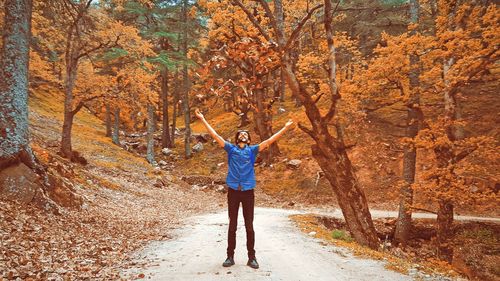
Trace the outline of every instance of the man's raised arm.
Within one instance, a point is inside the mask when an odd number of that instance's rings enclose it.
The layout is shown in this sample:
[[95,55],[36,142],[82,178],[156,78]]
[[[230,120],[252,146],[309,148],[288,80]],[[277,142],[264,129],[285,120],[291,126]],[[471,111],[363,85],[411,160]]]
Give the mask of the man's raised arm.
[[225,143],[225,140],[220,136],[217,133],[210,125],[205,119],[203,115],[199,110],[200,109],[196,109],[195,112],[196,115],[202,122],[207,129],[211,136],[216,140],[220,147],[224,147]]
[[267,148],[273,143],[280,138],[282,134],[283,134],[293,125],[293,121],[291,119],[287,121],[287,122],[283,128],[272,136],[259,144],[259,151],[261,151]]

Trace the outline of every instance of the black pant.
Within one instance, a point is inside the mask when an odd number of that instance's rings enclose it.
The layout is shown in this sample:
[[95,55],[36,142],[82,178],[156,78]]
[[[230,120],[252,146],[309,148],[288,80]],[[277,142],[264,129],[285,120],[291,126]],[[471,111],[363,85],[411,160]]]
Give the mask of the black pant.
[[238,213],[240,202],[243,204],[243,214],[245,223],[247,243],[248,258],[255,258],[255,252],[254,248],[255,240],[255,235],[253,227],[254,207],[254,190],[240,191],[228,188],[228,207],[229,221],[228,240],[227,255],[233,258],[236,245],[236,236]]

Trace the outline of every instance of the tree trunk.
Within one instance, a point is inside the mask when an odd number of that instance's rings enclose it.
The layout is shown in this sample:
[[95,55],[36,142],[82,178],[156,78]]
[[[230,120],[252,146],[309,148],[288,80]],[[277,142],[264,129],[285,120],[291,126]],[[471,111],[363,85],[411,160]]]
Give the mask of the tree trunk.
[[106,113],[105,114],[106,133],[106,137],[111,137],[112,133],[112,130],[111,111],[110,107],[108,103],[106,103],[105,106]]
[[150,104],[152,103],[148,103],[147,110],[148,110],[147,129],[147,153],[146,158],[149,163],[153,165],[156,164],[154,150],[154,135],[153,137],[154,132],[154,128],[153,124],[154,120],[154,107]]
[[34,158],[29,145],[28,95],[28,90],[29,82],[28,78],[29,60],[29,54],[31,31],[32,1],[23,1],[5,0],[4,5],[3,43],[0,55],[0,167],[0,171],[16,163],[23,162],[31,168],[34,168],[30,160]]
[[120,109],[117,105],[117,107],[115,107],[114,116],[114,126],[112,140],[114,144],[119,145],[120,145],[119,136],[120,118]]
[[450,233],[453,222],[453,205],[451,201],[445,200],[440,200],[439,205],[437,216],[438,229],[437,233],[438,233],[437,237],[441,242],[446,240]]
[[280,102],[284,102],[285,100],[285,91],[286,87],[285,82],[286,84],[285,75],[283,68],[281,68],[280,71],[280,82],[279,86],[280,98]]
[[[190,137],[191,137],[190,119],[189,96],[189,81],[187,64],[185,62],[183,65],[183,109],[184,113],[185,133],[184,141],[185,151],[185,157],[186,159],[191,157]],[[188,0],[183,0],[182,14],[182,18],[184,23],[183,31],[182,52],[184,57],[187,59],[187,42],[188,38],[187,23],[187,18]]]
[[437,238],[439,253],[438,252],[439,257],[451,263],[453,256],[453,249],[445,242],[450,238],[452,234],[452,229],[454,218],[453,219],[454,210],[454,206],[452,201],[446,200],[439,200],[439,206],[437,216]]
[[[412,222],[413,189],[412,186],[415,180],[416,162],[416,147],[412,144],[408,144],[404,146],[403,167],[403,176],[404,184],[401,189],[400,194],[399,214],[395,231],[395,242],[406,245],[411,232]],[[410,65],[411,71],[409,75],[410,85],[409,89],[410,95],[407,105],[407,111],[406,130],[405,137],[413,139],[417,136],[419,128],[420,100],[420,96],[418,88],[420,83],[419,78],[420,73],[419,66],[420,63],[419,58],[416,54],[410,54]],[[412,23],[418,24],[419,14],[419,4],[418,0],[410,0],[410,14]],[[417,32],[414,30],[409,34],[413,35]]]
[[[256,127],[256,131],[259,135],[262,142],[263,141],[269,138],[273,135],[272,128],[272,117],[270,109],[266,108],[263,102],[264,96],[263,98],[264,92],[262,89],[255,89],[254,94],[255,102],[257,109],[253,111],[254,122]],[[273,158],[279,154],[279,148],[277,143],[275,141],[268,149],[261,152],[264,163],[269,164],[273,163]]]
[[[178,90],[179,86],[174,86],[173,99],[173,110],[172,119],[171,138],[171,146],[175,148],[175,138],[176,126],[177,114],[177,110],[178,106],[177,105],[179,100],[178,95],[179,97]],[[177,83],[173,85],[177,85],[179,76],[178,70],[176,70],[175,79],[174,83]]]
[[[238,107],[240,111],[240,113],[234,111],[238,116],[240,119],[240,123],[238,124],[238,128],[240,128],[250,124],[250,122],[248,116],[248,112],[251,110],[250,105],[248,101],[244,99],[239,103]],[[232,100],[229,100],[229,102],[230,104]]]
[[30,147],[29,135],[28,102],[29,76],[29,55],[31,32],[32,0],[4,0],[4,14],[2,36],[3,45],[0,51],[0,193],[3,197],[26,203],[31,202],[46,210],[58,211],[57,207],[52,200],[47,197],[46,193],[50,186],[49,178],[46,169],[37,161]]
[[169,120],[168,105],[168,93],[169,87],[168,70],[166,69],[161,72],[161,89],[162,111],[162,148],[168,148],[172,147],[171,142],[172,140],[170,136]]
[[72,148],[72,128],[74,116],[73,109],[73,90],[76,78],[77,66],[77,61],[70,58],[66,60],[67,65],[66,66],[65,89],[64,112],[62,133],[61,142],[61,155],[66,158],[71,159],[73,155]]
[[[463,139],[464,135],[460,128],[455,123],[457,120],[457,111],[456,89],[449,89],[449,88],[444,91],[444,102],[446,126],[446,132],[448,139],[452,142]],[[437,219],[438,227],[437,237],[440,244],[446,240],[453,224],[453,202],[445,199],[440,199]],[[452,158],[452,152],[450,147],[441,147],[435,151],[436,156],[438,159],[438,168],[443,169],[454,164]],[[454,63],[454,59],[452,57],[443,64],[443,72],[444,82],[446,86],[449,86],[448,72]]]
[[379,241],[374,227],[365,196],[355,177],[351,163],[344,148],[336,148],[329,142],[318,141],[311,148],[313,156],[317,161],[329,182],[335,194],[349,230],[356,242],[374,249],[379,248]]

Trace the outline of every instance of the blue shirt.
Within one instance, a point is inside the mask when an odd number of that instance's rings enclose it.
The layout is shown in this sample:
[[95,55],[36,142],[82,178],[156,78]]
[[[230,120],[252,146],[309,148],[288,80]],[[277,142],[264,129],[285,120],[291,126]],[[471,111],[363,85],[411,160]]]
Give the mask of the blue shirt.
[[226,184],[231,188],[238,191],[238,186],[241,185],[243,191],[253,189],[256,184],[254,165],[259,149],[259,145],[245,145],[242,149],[237,145],[225,141],[224,149],[226,150],[228,157],[228,173],[226,179]]

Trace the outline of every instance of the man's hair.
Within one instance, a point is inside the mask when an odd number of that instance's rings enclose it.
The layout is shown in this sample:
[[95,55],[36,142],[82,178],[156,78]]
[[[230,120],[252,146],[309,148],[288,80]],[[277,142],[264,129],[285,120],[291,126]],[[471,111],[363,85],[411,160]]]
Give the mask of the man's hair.
[[238,140],[240,133],[245,132],[248,134],[248,144],[250,144],[251,140],[251,136],[248,130],[239,130],[236,132],[235,139],[235,144],[238,144]]

